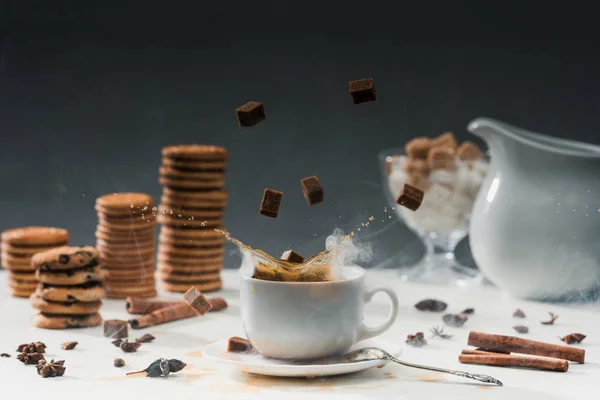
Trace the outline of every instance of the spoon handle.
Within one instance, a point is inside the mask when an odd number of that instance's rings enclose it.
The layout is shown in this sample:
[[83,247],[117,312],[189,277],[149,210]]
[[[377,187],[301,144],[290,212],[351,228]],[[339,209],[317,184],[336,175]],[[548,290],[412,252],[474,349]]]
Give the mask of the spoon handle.
[[499,386],[503,386],[502,382],[490,376],[486,375],[478,374],[474,374],[462,371],[452,370],[434,367],[420,365],[407,362],[400,360],[394,357],[385,357],[389,360],[405,366],[426,370],[451,374],[462,377],[475,380],[482,382],[495,384]]

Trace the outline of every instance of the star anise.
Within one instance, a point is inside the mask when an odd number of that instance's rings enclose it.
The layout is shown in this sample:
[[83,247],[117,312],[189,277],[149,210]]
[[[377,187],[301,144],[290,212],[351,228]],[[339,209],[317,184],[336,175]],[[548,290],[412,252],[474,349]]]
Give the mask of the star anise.
[[23,353],[45,353],[45,351],[46,345],[42,342],[31,342],[33,343],[26,344],[22,344],[18,346],[17,351]]
[[44,360],[40,360],[37,366],[37,370],[38,374],[44,378],[51,377],[56,377],[63,376],[65,372],[66,368],[64,366],[64,360],[56,361],[52,359],[49,363]]
[[39,353],[22,353],[17,356],[18,360],[27,365],[37,365],[39,361],[44,360],[45,362],[45,359],[43,355]]
[[171,373],[175,373],[183,369],[187,364],[177,359],[167,359],[161,358],[153,362],[145,369],[141,371],[137,371],[128,373],[125,375],[129,375],[141,373],[146,373],[146,377],[157,377],[162,376],[167,377]]
[[542,321],[541,324],[546,325],[553,325],[555,321],[558,317],[559,316],[549,311],[550,319],[549,321]]
[[452,338],[452,335],[443,333],[443,327],[434,327],[430,329],[433,336],[434,337],[439,337],[443,339],[448,339]]

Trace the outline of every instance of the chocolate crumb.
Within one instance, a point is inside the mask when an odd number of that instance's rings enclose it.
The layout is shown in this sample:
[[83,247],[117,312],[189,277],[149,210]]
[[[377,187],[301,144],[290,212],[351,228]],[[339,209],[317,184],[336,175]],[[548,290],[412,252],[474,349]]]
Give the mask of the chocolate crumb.
[[467,315],[463,314],[447,314],[442,317],[444,323],[449,326],[454,327],[460,327],[464,325],[464,324],[468,319]]
[[520,318],[526,318],[526,316],[524,312],[520,309],[518,309],[513,312],[513,317]]
[[66,342],[61,344],[61,348],[64,350],[71,350],[75,348],[77,346],[78,342],[74,341],[70,341],[72,342]]
[[353,103],[354,104],[359,104],[363,103],[377,100],[375,87],[374,82],[372,78],[365,78],[367,79],[354,80],[349,82],[349,88]]
[[58,262],[61,264],[68,264],[70,260],[70,256],[65,254],[60,254],[58,258]]
[[407,335],[406,343],[412,346],[417,347],[421,347],[428,344],[424,336],[423,332],[418,332],[413,335],[410,335],[412,334]]
[[248,340],[240,337],[231,337],[228,342],[227,352],[245,352],[249,351],[252,347],[252,346]]
[[546,321],[542,321],[541,324],[546,325],[553,325],[555,321],[558,317],[558,315],[556,315],[551,312],[549,312],[550,318],[550,320]]
[[270,218],[277,218],[278,213],[283,194],[282,192],[281,192],[266,188],[264,192],[259,212],[264,215]]
[[402,192],[397,199],[396,203],[403,206],[408,209],[412,211],[417,211],[423,201],[424,193],[423,191],[406,183],[405,182]]
[[433,299],[425,299],[415,304],[415,308],[416,308],[421,311],[441,312],[445,310],[447,308],[447,304],[444,302],[439,300]]
[[529,332],[529,328],[526,326],[520,325],[516,325],[518,326],[513,326],[513,329],[519,333],[521,334],[525,334]]
[[579,333],[574,333],[567,335],[559,339],[568,344],[579,343],[585,339],[586,337],[587,336]]
[[156,338],[152,335],[150,334],[145,334],[141,337],[134,340],[138,343],[147,343],[151,342]]
[[10,358],[11,356],[10,354],[6,353],[2,353],[1,352],[0,357],[6,358]]
[[125,361],[123,359],[119,358],[115,358],[113,362],[113,365],[118,368],[125,366]]
[[307,202],[310,206],[324,202],[324,191],[321,185],[317,176],[311,176],[301,180],[301,184],[303,193]]

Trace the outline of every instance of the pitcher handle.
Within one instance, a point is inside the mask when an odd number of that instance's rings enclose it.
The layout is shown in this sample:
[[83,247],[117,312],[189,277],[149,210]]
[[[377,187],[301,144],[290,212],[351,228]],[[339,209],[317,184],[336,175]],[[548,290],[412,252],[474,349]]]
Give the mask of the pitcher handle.
[[376,293],[381,292],[387,294],[391,301],[391,308],[386,321],[378,327],[369,327],[362,323],[358,334],[358,341],[360,341],[374,337],[381,334],[389,329],[394,323],[398,314],[399,302],[396,294],[393,289],[386,287],[380,287],[366,291],[365,297],[365,304],[370,302]]

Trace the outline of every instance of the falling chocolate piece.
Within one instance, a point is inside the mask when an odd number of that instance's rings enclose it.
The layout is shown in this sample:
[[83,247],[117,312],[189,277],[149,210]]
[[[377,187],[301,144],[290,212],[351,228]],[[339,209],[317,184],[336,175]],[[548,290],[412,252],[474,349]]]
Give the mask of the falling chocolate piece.
[[305,258],[292,250],[288,250],[281,254],[280,259],[292,263],[300,263],[304,262]]
[[125,361],[123,359],[119,358],[115,358],[113,362],[113,365],[118,368],[125,366]]
[[586,335],[585,335],[578,333],[574,333],[567,335],[559,339],[561,340],[568,344],[579,343],[586,338]]
[[402,192],[396,201],[396,203],[405,207],[412,211],[416,211],[420,206],[423,200],[424,195],[423,191],[415,187],[405,183]]
[[520,318],[526,318],[526,316],[524,312],[520,309],[514,310],[513,317]]
[[259,102],[251,101],[236,109],[236,112],[239,125],[243,127],[251,127],[266,119],[266,117],[263,103]]
[[354,104],[358,104],[366,102],[375,101],[376,99],[376,92],[373,79],[371,78],[367,78],[365,79],[355,80],[349,82],[349,87],[352,100]]
[[189,306],[195,310],[198,315],[202,316],[206,314],[212,307],[212,305],[201,292],[194,287],[189,288],[184,295],[184,300]]
[[74,341],[70,341],[72,342],[66,342],[61,344],[61,348],[64,350],[71,350],[75,348],[77,346],[78,342]]
[[322,187],[317,176],[311,176],[301,180],[302,190],[308,205],[313,205],[318,204],[324,201],[324,192]]
[[282,199],[283,193],[281,192],[266,188],[264,192],[261,204],[260,210],[260,214],[264,215],[271,218],[276,218],[278,214],[279,207]]
[[468,319],[467,315],[463,314],[447,314],[442,317],[444,323],[449,326],[454,327],[460,327],[464,325],[464,324]]
[[513,326],[513,329],[519,333],[521,334],[525,334],[529,332],[529,328],[526,326],[520,325],[516,325],[518,326]]
[[231,337],[228,342],[227,352],[245,352],[249,351],[252,347],[252,346],[248,340],[240,337]]
[[541,324],[546,325],[553,325],[555,321],[558,317],[558,315],[556,315],[551,312],[549,312],[550,318],[550,320],[546,321],[542,321]]
[[128,338],[128,328],[127,321],[112,319],[114,320],[104,320],[104,337],[121,338]]
[[410,335],[412,334],[407,335],[406,343],[412,346],[417,347],[421,347],[428,344],[425,338],[423,332],[418,332],[414,335]]
[[415,308],[416,308],[421,311],[425,311],[440,312],[444,311],[447,307],[446,303],[442,301],[434,299],[425,299],[415,304]]

